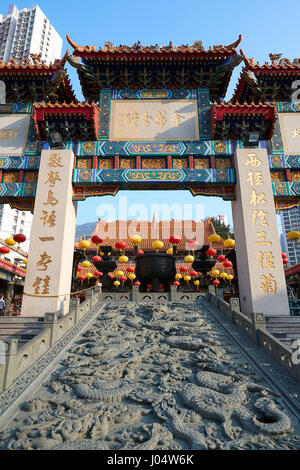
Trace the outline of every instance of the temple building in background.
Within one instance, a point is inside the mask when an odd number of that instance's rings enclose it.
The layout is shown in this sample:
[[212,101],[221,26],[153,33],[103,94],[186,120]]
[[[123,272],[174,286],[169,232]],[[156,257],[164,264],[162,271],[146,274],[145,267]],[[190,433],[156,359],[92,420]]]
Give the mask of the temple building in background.
[[[152,242],[155,240],[161,240],[164,244],[166,250],[171,247],[169,239],[172,235],[179,237],[181,240],[177,247],[177,252],[186,253],[189,249],[188,242],[191,240],[197,240],[200,249],[204,245],[209,245],[208,236],[216,232],[210,217],[204,221],[197,222],[193,220],[163,220],[157,221],[153,215],[152,221],[128,220],[119,220],[108,222],[99,218],[94,231],[91,236],[96,235],[103,239],[102,245],[110,245],[117,254],[118,250],[115,248],[115,244],[120,240],[125,242],[127,246],[125,251],[132,252],[134,247],[129,237],[134,234],[138,234],[143,238],[138,248],[144,251],[153,251]],[[96,245],[91,242],[90,249],[96,249]],[[222,249],[222,244],[217,247]],[[75,247],[79,246],[77,241]]]
[[7,15],[0,14],[0,60],[6,62],[13,58],[17,62],[21,62],[25,58],[30,58],[30,54],[38,55],[48,64],[61,57],[62,43],[62,39],[57,32],[48,19],[37,5],[19,10],[15,5],[10,5]]

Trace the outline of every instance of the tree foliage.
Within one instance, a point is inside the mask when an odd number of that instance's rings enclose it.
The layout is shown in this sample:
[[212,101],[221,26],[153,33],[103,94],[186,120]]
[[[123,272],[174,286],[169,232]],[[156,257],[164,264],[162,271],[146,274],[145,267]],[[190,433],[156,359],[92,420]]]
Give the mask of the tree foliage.
[[223,223],[218,219],[213,217],[210,217],[211,221],[214,226],[216,233],[221,236],[223,240],[224,240],[230,237],[230,238],[234,239],[234,234],[230,229],[230,225],[227,225]]

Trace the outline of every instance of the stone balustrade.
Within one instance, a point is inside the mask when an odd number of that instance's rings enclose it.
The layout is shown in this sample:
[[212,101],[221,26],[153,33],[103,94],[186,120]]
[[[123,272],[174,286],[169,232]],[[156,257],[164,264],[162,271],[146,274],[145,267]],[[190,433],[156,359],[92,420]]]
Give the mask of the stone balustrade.
[[211,303],[215,306],[232,322],[241,329],[246,336],[250,338],[254,343],[261,347],[278,363],[293,376],[296,380],[300,382],[300,352],[297,354],[289,349],[276,338],[266,330],[266,325],[265,318],[263,313],[253,313],[251,318],[239,311],[239,300],[235,298],[230,299],[230,304],[224,300],[218,298],[213,290],[209,290],[208,297]]
[[44,319],[44,330],[18,350],[18,339],[3,342],[0,354],[0,392],[9,388],[12,383],[30,366],[46,352],[51,348],[68,332],[101,300],[101,289],[97,286],[86,292],[86,298],[84,302],[80,303],[79,299],[75,298],[71,298],[70,309],[68,314],[60,318],[56,312],[46,313]]

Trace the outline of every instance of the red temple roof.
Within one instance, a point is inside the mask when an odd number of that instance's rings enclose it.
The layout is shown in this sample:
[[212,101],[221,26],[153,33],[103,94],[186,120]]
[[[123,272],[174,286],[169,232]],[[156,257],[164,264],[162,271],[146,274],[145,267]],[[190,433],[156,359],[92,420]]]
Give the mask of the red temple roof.
[[164,46],[160,47],[156,44],[155,46],[142,46],[139,42],[132,46],[127,46],[123,45],[119,46],[114,46],[109,42],[105,43],[103,50],[100,46],[97,50],[96,46],[81,46],[71,40],[70,36],[67,34],[67,40],[74,49],[74,55],[81,56],[106,57],[110,57],[123,55],[127,56],[132,54],[135,56],[144,56],[148,55],[151,56],[155,55],[162,56],[168,56],[186,54],[199,56],[204,58],[209,57],[227,57],[236,54],[236,48],[240,43],[243,37],[240,35],[237,41],[227,46],[219,45],[215,45],[207,50],[205,50],[202,44],[202,41],[195,41],[192,46],[185,45],[173,46],[171,42],[169,46]]
[[[14,81],[20,77],[21,83],[21,87],[18,87],[20,93],[23,93],[22,98],[24,102],[28,102],[25,97],[24,93],[28,92],[28,86],[26,85],[26,91],[21,92],[21,89],[24,85],[24,79],[29,77],[31,81],[34,79],[45,82],[47,89],[47,84],[52,85],[51,80],[56,79],[55,73],[63,72],[61,76],[57,77],[58,83],[59,96],[68,101],[77,101],[68,76],[64,67],[69,53],[69,49],[62,59],[56,59],[53,63],[47,64],[41,60],[40,56],[35,56],[31,59],[25,57],[21,62],[17,62],[14,58],[6,62],[0,61],[0,80],[2,80],[6,83],[7,93],[7,98],[10,102],[21,101],[14,99],[14,96],[11,85],[11,79]],[[40,90],[36,99],[39,100],[46,98],[44,96],[40,96],[41,92]]]
[[[164,243],[163,251],[171,247],[169,240],[171,235],[179,236],[181,240],[177,247],[177,251],[188,251],[187,242],[196,238],[200,240],[200,245],[209,245],[208,236],[216,232],[211,219],[199,222],[192,220],[180,220],[162,221],[156,222],[154,217],[151,221],[125,221],[119,220],[112,222],[107,222],[99,218],[92,236],[97,235],[103,239],[102,245],[108,245],[112,246],[114,251],[116,250],[115,246],[116,242],[121,240],[125,242],[127,246],[126,250],[133,250],[134,245],[130,242],[128,234],[140,233],[142,240],[138,249],[147,250],[153,250],[152,241],[159,239]],[[96,245],[91,241],[90,249],[96,250]],[[223,249],[223,243],[222,241],[217,245],[217,249]],[[103,236],[104,232],[110,234],[107,237]],[[143,233],[148,234],[148,237],[143,237]],[[78,241],[74,246],[78,248]],[[133,229],[137,226],[137,230]]]
[[73,117],[77,119],[80,117],[91,124],[94,140],[97,140],[99,124],[99,107],[94,103],[62,103],[43,103],[38,104],[34,103],[33,119],[37,134],[42,141],[47,138],[43,129],[40,124],[45,122],[43,121],[52,117],[53,119],[62,117],[66,120],[70,121]]
[[[300,78],[300,59],[296,58],[293,62],[287,58],[280,58],[282,54],[269,54],[272,63],[266,62],[262,64],[252,58],[248,58],[241,49],[240,52],[245,64],[241,74],[231,102],[243,102],[260,101],[264,100],[269,101],[286,101],[291,99],[286,94],[287,92],[286,87],[290,88],[292,83],[296,78]],[[260,87],[261,93],[257,92]],[[256,80],[255,84],[254,76]]]

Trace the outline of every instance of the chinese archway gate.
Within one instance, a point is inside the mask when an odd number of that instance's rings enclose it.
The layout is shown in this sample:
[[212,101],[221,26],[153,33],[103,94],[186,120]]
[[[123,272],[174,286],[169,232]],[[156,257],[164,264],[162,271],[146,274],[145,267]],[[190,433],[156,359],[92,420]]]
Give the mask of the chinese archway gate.
[[[5,85],[6,103],[0,104],[0,202],[22,210],[34,210],[34,214],[22,309],[22,315],[40,316],[49,311],[68,312],[76,220],[76,202],[91,196],[112,195],[123,189],[141,190],[188,189],[194,195],[219,196],[232,202],[241,307],[243,313],[263,312],[267,315],[289,315],[288,302],[275,211],[292,207],[300,202],[300,103],[293,99],[295,82],[300,79],[300,59],[291,61],[270,55],[271,63],[260,65],[236,50],[242,38],[228,46],[214,46],[205,51],[200,40],[189,46],[144,47],[139,42],[131,46],[114,47],[112,43],[105,43],[104,48],[78,46],[68,37],[74,53],[49,65],[35,59],[0,64],[0,79]],[[85,100],[82,104],[76,100],[65,69],[66,60],[77,69]],[[242,61],[244,66],[233,97],[227,104],[224,99],[233,69]]]

